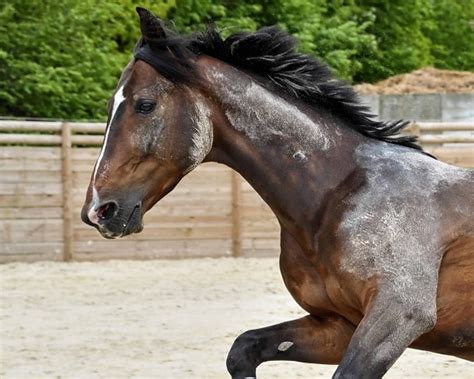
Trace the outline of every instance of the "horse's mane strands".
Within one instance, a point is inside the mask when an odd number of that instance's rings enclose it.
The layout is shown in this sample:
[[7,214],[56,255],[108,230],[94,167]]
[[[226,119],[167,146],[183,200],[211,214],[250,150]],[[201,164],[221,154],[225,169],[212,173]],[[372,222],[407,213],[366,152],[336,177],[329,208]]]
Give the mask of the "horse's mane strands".
[[209,26],[205,32],[200,32],[187,36],[178,36],[166,28],[166,37],[153,42],[153,48],[141,39],[136,46],[134,52],[135,58],[142,60],[153,66],[158,72],[174,83],[196,84],[199,80],[193,68],[195,58],[200,55],[209,55],[234,66],[242,68],[268,79],[275,85],[293,96],[311,104],[323,106],[346,118],[352,128],[369,137],[387,142],[406,146],[421,150],[414,136],[399,135],[400,131],[410,122],[406,121],[384,122],[375,120],[375,116],[371,114],[369,108],[361,104],[356,93],[344,82],[334,78],[328,66],[307,55],[295,51],[296,42],[290,35],[274,26],[262,28],[253,33],[243,32],[234,33],[224,40],[215,27]]

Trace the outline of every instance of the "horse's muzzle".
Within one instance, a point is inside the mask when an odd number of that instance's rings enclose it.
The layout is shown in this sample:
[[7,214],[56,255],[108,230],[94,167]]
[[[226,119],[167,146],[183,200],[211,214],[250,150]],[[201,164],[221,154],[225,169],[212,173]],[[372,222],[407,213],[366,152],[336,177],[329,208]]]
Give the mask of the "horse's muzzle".
[[120,205],[117,201],[107,201],[96,206],[87,204],[83,208],[81,214],[82,220],[87,224],[95,227],[100,232],[103,237],[111,239],[118,238],[134,233],[142,232],[143,228],[142,219],[142,207],[141,203],[129,205],[130,204],[124,204]]

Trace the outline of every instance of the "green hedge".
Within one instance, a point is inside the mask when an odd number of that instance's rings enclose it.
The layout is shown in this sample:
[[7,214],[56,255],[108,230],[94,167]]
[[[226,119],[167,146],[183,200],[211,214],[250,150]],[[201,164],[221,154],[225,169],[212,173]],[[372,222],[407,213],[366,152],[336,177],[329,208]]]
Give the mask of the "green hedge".
[[263,25],[279,24],[299,39],[301,50],[318,57],[332,66],[338,76],[354,82],[371,82],[427,65],[453,69],[474,70],[474,2],[459,0],[346,0],[274,0],[250,1],[174,0],[165,1],[103,0],[10,0],[0,4],[0,116],[64,118],[69,119],[105,119],[106,100],[112,92],[122,68],[131,57],[131,50],[139,34],[138,21],[134,9],[136,5],[147,7],[161,17],[173,20],[177,29],[183,32],[191,32],[209,22],[215,22],[226,35],[242,29],[254,30]]

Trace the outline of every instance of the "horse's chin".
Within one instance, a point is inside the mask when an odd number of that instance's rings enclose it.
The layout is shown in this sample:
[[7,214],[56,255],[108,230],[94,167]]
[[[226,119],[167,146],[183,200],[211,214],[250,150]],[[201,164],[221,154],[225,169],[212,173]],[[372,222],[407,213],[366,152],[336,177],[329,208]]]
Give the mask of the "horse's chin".
[[142,222],[138,223],[140,224],[134,225],[127,225],[127,226],[123,232],[119,233],[113,232],[109,230],[105,229],[99,227],[98,230],[102,237],[106,238],[107,239],[118,239],[132,234],[139,233],[143,231],[144,227]]
[[129,231],[127,231],[127,234],[123,234],[122,237],[126,235],[133,234],[137,234],[142,232],[144,228],[143,222],[141,220],[140,223],[133,229]]

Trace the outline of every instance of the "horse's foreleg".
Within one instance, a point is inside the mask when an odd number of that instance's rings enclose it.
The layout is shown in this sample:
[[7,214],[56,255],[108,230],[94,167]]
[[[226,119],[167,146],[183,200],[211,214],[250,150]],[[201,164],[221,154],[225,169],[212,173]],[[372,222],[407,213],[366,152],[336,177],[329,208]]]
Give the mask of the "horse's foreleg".
[[381,295],[385,300],[375,304],[358,326],[353,336],[341,362],[333,377],[334,379],[351,378],[359,378],[370,379],[381,378],[401,354],[414,340],[434,327],[436,320],[436,309],[431,294],[424,296],[420,293],[418,297],[419,301],[403,302],[395,295]]
[[247,331],[237,338],[230,351],[227,360],[227,368],[233,379],[252,378],[256,377],[256,367],[266,361],[282,360],[306,362],[311,363],[336,364],[340,361],[354,331],[354,326],[344,319],[338,316],[329,318],[319,318],[311,316],[306,317],[259,329]]

